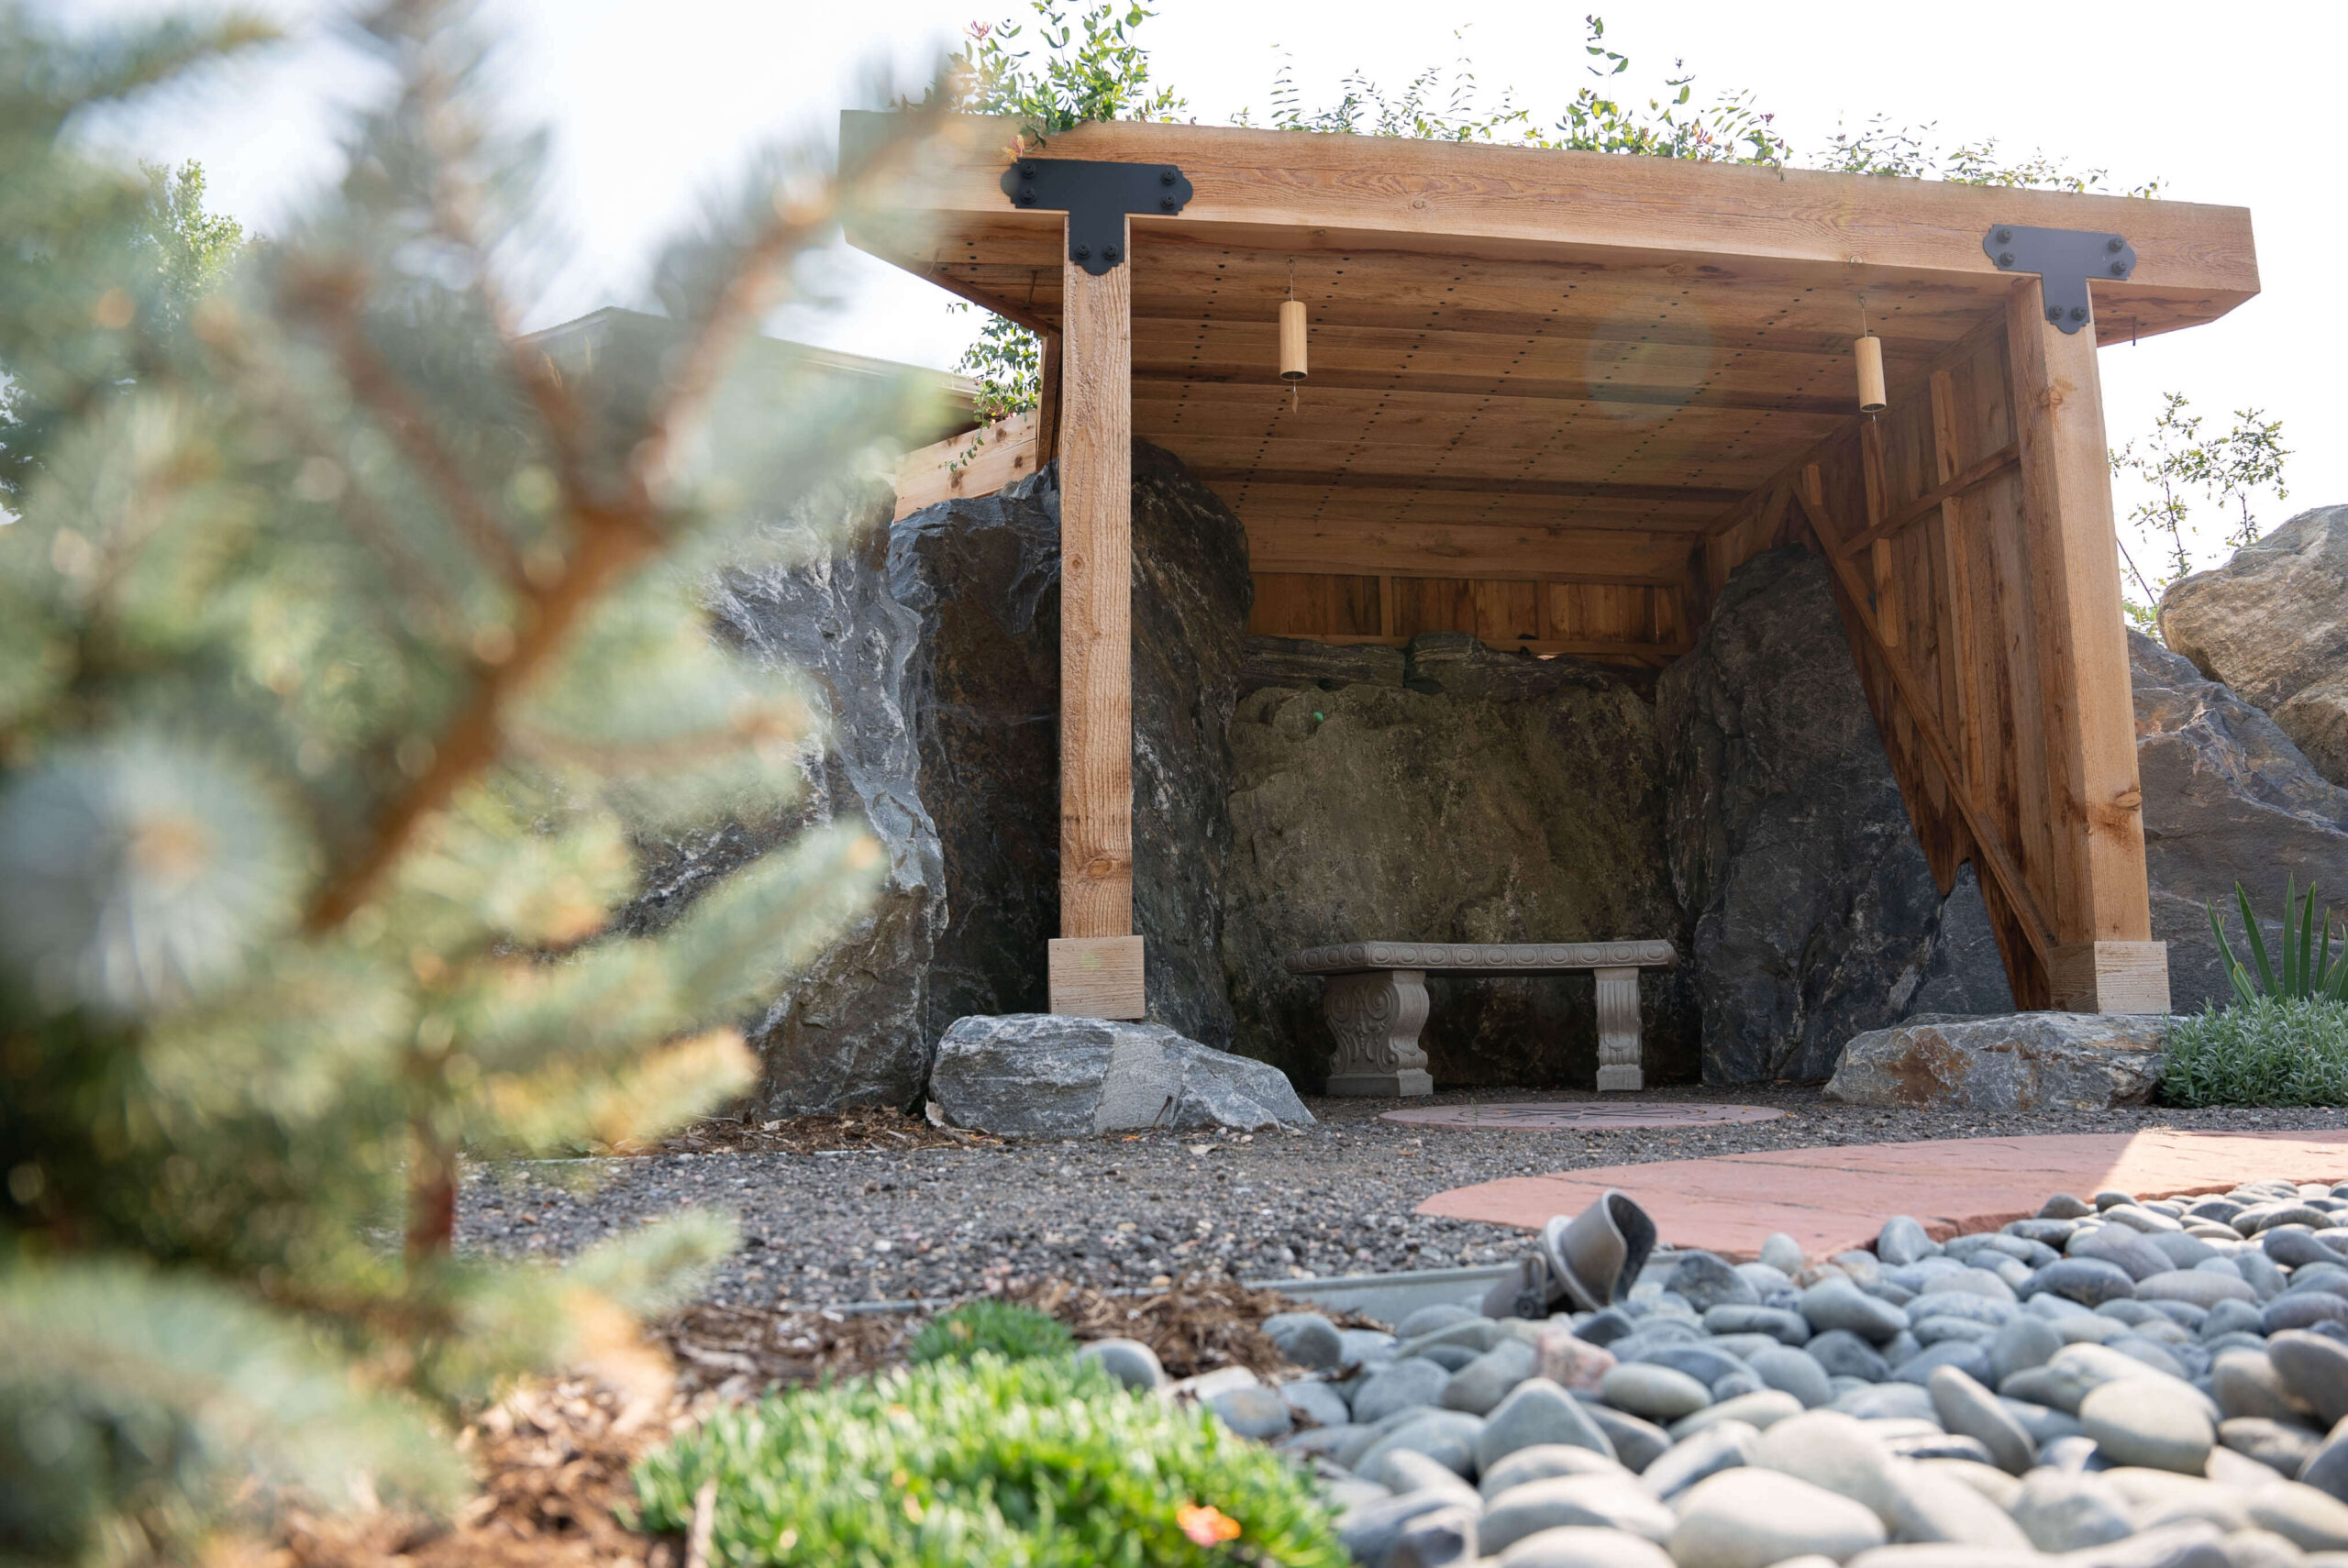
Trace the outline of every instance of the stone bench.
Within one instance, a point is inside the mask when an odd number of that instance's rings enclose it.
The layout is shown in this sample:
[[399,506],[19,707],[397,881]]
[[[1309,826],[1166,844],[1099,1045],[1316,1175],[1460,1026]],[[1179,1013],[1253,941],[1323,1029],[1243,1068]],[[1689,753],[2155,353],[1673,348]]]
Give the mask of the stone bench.
[[1644,1088],[1638,993],[1638,967],[1670,966],[1678,956],[1670,942],[1650,941],[1512,944],[1374,942],[1349,943],[1290,952],[1284,962],[1292,973],[1326,977],[1322,1010],[1337,1048],[1326,1090],[1331,1095],[1409,1097],[1431,1094],[1433,1082],[1418,1041],[1431,1006],[1424,982],[1429,973],[1489,977],[1528,977],[1584,970],[1595,971],[1599,1045],[1598,1090],[1635,1091]]

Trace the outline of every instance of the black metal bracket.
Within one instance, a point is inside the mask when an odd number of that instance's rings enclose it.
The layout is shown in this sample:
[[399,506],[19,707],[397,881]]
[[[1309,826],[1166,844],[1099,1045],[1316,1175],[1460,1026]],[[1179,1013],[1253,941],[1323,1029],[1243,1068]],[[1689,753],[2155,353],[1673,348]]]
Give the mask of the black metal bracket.
[[1124,261],[1124,218],[1132,214],[1178,214],[1194,194],[1192,185],[1175,165],[1023,158],[1003,172],[1000,186],[1016,207],[1066,211],[1069,258],[1094,276],[1102,275]]
[[1983,250],[2002,270],[2040,274],[2047,320],[2066,335],[2076,333],[2092,318],[2088,281],[2092,277],[2128,279],[2136,264],[2136,254],[2121,235],[2002,225],[1993,227],[1983,238]]

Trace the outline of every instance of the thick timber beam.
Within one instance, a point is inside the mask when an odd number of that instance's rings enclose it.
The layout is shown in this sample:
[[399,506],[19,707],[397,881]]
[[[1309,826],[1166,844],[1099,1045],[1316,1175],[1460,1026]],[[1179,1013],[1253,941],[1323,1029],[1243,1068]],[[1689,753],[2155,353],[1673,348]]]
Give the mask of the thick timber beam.
[[1142,938],[1133,933],[1132,707],[1130,670],[1131,518],[1131,266],[1118,264],[1097,275],[1070,259],[1062,271],[1066,303],[1059,362],[1057,445],[1061,467],[1060,937],[1050,944],[1047,987],[1053,1012],[1126,1020],[1144,1016]]
[[2007,323],[2020,459],[2033,565],[2032,598],[2042,654],[2041,710],[2045,733],[2054,893],[2049,976],[2052,1003],[2057,1010],[2122,1013],[2166,1012],[2170,1004],[2165,944],[2153,941],[2131,684],[2094,330],[2064,331],[2046,319],[2043,291],[2034,278],[2010,298]]

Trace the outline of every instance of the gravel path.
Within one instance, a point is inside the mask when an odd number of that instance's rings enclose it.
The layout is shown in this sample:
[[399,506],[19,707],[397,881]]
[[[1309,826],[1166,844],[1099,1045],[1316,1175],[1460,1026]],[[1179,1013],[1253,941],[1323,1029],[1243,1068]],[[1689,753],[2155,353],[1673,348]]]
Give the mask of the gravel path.
[[[1822,1102],[1815,1089],[1768,1088],[1727,1094],[1694,1088],[1649,1091],[1645,1099],[1769,1105],[1789,1112],[1782,1121],[1716,1127],[1599,1132],[1472,1131],[1409,1127],[1377,1120],[1392,1101],[1312,1099],[1316,1128],[1251,1135],[1159,1134],[889,1153],[670,1154],[490,1167],[471,1175],[460,1210],[460,1245],[559,1256],[651,1217],[694,1205],[737,1213],[746,1242],[713,1279],[709,1298],[733,1304],[818,1304],[973,1295],[993,1281],[1056,1276],[1102,1288],[1147,1286],[1198,1270],[1261,1279],[1475,1264],[1514,1258],[1523,1233],[1492,1225],[1415,1217],[1410,1210],[1435,1191],[1502,1176],[1775,1149],[2019,1134],[2127,1132],[2160,1127],[2231,1132],[2339,1128],[2343,1113],[2331,1110],[2130,1110],[2005,1116],[1857,1109]],[[1592,1099],[1588,1094],[1453,1091],[1412,1104]]]

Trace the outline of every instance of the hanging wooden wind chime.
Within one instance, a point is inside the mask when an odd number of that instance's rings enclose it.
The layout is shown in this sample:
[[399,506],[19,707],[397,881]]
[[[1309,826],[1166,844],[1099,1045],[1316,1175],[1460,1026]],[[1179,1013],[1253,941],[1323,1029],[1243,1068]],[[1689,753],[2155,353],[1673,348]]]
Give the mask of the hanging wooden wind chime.
[[1305,304],[1294,297],[1294,269],[1291,263],[1289,298],[1280,305],[1279,314],[1279,332],[1280,378],[1291,385],[1293,409],[1296,402],[1296,388],[1307,376],[1307,324]]
[[1881,340],[1867,328],[1863,295],[1859,297],[1862,334],[1855,340],[1859,408],[1862,413],[1877,413],[1888,407],[1887,387]]

